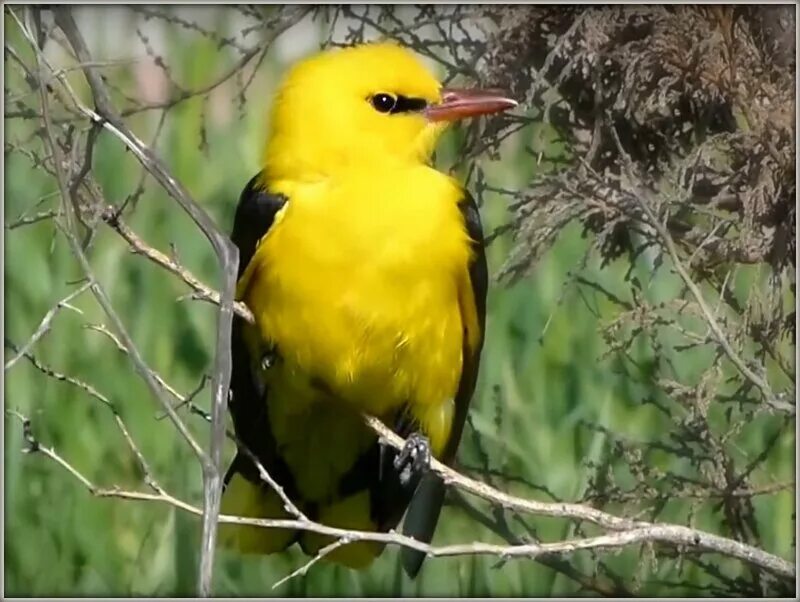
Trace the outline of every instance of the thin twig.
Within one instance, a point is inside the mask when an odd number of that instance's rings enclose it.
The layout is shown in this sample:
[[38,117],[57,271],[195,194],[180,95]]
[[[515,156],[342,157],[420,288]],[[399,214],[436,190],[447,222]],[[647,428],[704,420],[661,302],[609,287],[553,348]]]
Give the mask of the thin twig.
[[[644,524],[640,522],[612,515],[585,505],[569,503],[547,503],[512,496],[491,487],[484,483],[462,475],[432,457],[430,465],[431,469],[441,476],[446,483],[490,501],[505,509],[545,516],[579,519],[613,530],[631,529]],[[403,449],[404,440],[388,428],[377,418],[370,416],[364,416],[365,422],[383,440],[397,449]]]
[[[146,365],[102,287],[98,284],[82,248],[73,231],[68,228],[61,228],[90,285],[91,289],[102,308],[113,324],[119,337],[130,351],[130,356],[137,371],[144,380],[156,398],[169,414],[178,431],[187,442],[198,458],[205,458],[203,451],[194,439],[167,399],[163,397],[161,389],[153,376],[153,371]],[[62,169],[61,149],[56,145],[49,114],[49,105],[42,76],[39,81],[42,109],[45,141],[54,157],[56,179],[62,198],[62,204],[67,222],[70,223],[72,206],[66,177]],[[42,62],[37,52],[36,57],[41,69]]]
[[[186,268],[162,252],[145,243],[136,233],[132,231],[120,217],[113,207],[109,206],[102,214],[102,220],[122,237],[135,253],[142,255],[177,276],[192,289],[199,299],[220,305],[220,294],[204,284]],[[254,324],[254,317],[248,307],[243,303],[238,301],[233,304],[236,314],[249,322]]]
[[[432,457],[430,467],[448,484],[483,498],[503,508],[537,515],[584,520],[615,531],[626,541],[669,541],[682,544],[687,541],[694,546],[736,557],[745,560],[772,572],[785,576],[794,575],[795,567],[782,559],[752,546],[702,531],[678,525],[655,524],[618,517],[585,505],[570,503],[545,503],[512,496],[458,473]],[[382,439],[397,449],[402,449],[406,442],[375,417],[365,416],[365,421]],[[606,536],[611,539],[593,538],[598,542],[588,547],[606,547],[600,542],[615,541],[614,536]]]
[[124,109],[120,112],[120,116],[124,118],[142,112],[163,109],[169,109],[185,101],[199,96],[203,96],[208,94],[237,74],[262,50],[261,45],[253,48],[248,49],[245,54],[241,57],[231,69],[210,83],[194,90],[181,90],[180,93],[171,98],[162,101],[144,104],[139,106]]
[[12,230],[24,226],[26,226],[57,217],[61,215],[60,212],[53,210],[45,210],[29,216],[24,216],[19,218],[13,222],[6,224],[5,229]]
[[[139,448],[134,441],[131,434],[114,403],[105,395],[92,386],[77,378],[61,373],[39,361],[31,352],[25,352],[24,357],[38,370],[45,375],[55,380],[69,384],[83,391],[92,398],[98,401],[111,412],[115,422],[126,443],[133,454],[142,472],[144,480],[153,490],[159,492],[164,491],[154,478],[147,461]],[[13,343],[7,340],[5,344],[15,350]]]
[[273,584],[272,589],[276,589],[293,578],[300,576],[304,576],[312,566],[332,552],[342,546],[350,542],[348,538],[343,537],[321,548],[315,555],[293,572],[285,576]]
[[[749,368],[745,362],[733,348],[715,316],[715,312],[708,306],[700,289],[688,273],[680,258],[671,235],[667,229],[654,213],[649,203],[645,201],[646,192],[638,187],[631,195],[647,216],[649,224],[655,231],[668,253],[678,274],[695,299],[711,331],[724,353],[744,377],[760,390],[766,404],[775,409],[795,416],[796,409],[794,405],[777,399],[768,383]],[[633,172],[632,161],[624,149],[615,128],[611,128],[618,151],[623,158],[628,176],[630,186],[635,187],[637,180]]]
[[[448,557],[470,555],[491,555],[501,559],[522,558],[534,559],[543,555],[565,554],[594,549],[612,549],[650,542],[715,552],[741,560],[788,580],[796,579],[795,566],[783,559],[743,543],[687,527],[676,525],[643,523],[609,534],[549,543],[536,543],[505,545],[474,542],[436,547],[392,531],[385,533],[354,530],[331,527],[307,520],[293,519],[261,519],[219,515],[219,523],[306,531],[328,536],[346,543],[361,541],[403,546],[423,552],[430,557]],[[60,465],[76,478],[95,496],[165,503],[197,516],[203,516],[204,511],[167,493],[145,493],[114,488],[99,488],[54,451],[35,442],[30,451],[46,450],[44,454]]]
[[45,315],[37,328],[29,339],[22,345],[14,356],[4,364],[4,371],[7,371],[36,344],[36,342],[50,330],[52,321],[58,312],[65,307],[69,308],[81,314],[80,310],[69,305],[70,301],[77,297],[84,292],[91,286],[92,282],[86,282],[77,289],[56,303]]
[[[27,359],[32,365],[36,369],[45,375],[59,381],[67,383],[83,391],[103,404],[113,408],[113,403],[93,386],[77,378],[67,375],[52,368],[42,363],[34,354],[29,351],[24,351],[21,355]],[[18,353],[21,351],[13,342],[6,338],[4,342],[6,346]]]
[[[212,404],[211,444],[208,456],[197,446],[196,453],[202,462],[204,483],[204,517],[198,592],[203,597],[210,596],[217,521],[221,491],[221,449],[224,436],[224,414],[227,403],[231,366],[229,342],[231,333],[232,309],[238,263],[238,250],[216,226],[206,212],[194,202],[186,190],[169,172],[164,164],[131,132],[114,111],[103,81],[94,68],[88,67],[82,69],[89,84],[98,113],[85,111],[94,121],[118,136],[191,218],[210,242],[220,263],[222,275],[221,299],[217,329],[214,372],[212,382],[213,399]],[[56,8],[55,13],[56,23],[64,33],[80,61],[85,63],[90,61],[89,52],[68,8]],[[121,335],[124,330],[109,302],[104,308]],[[169,403],[163,402],[165,409],[179,429],[183,425]],[[122,338],[134,359],[137,353],[126,333]],[[157,386],[151,375],[147,375],[148,383],[155,392]],[[80,251],[80,258],[85,270],[90,269]],[[192,439],[185,430],[184,438]]]
[[[86,324],[84,327],[88,330],[94,331],[104,335],[112,341],[120,352],[130,357],[130,351],[120,339],[103,324]],[[164,380],[157,372],[153,372],[153,376],[161,388],[166,391],[179,402],[175,408],[179,407],[181,404],[186,403],[190,396],[185,396],[180,393],[171,385]]]
[[[215,543],[222,482],[221,473],[222,446],[225,435],[224,421],[227,405],[231,371],[230,341],[235,287],[238,267],[238,250],[225,234],[221,232],[201,206],[197,205],[182,185],[173,177],[160,159],[134,135],[115,112],[102,79],[93,67],[85,67],[83,71],[90,87],[97,111],[81,109],[92,121],[101,125],[120,139],[191,218],[210,242],[220,264],[222,280],[215,351],[215,363],[212,381],[212,418],[209,455],[202,455],[204,486],[204,516],[198,588],[199,596],[207,597],[211,592]],[[89,63],[92,59],[69,8],[55,8],[56,23],[65,34],[80,62]],[[270,45],[278,35],[301,19],[306,14],[307,8],[292,8],[282,12],[261,42],[262,47]]]

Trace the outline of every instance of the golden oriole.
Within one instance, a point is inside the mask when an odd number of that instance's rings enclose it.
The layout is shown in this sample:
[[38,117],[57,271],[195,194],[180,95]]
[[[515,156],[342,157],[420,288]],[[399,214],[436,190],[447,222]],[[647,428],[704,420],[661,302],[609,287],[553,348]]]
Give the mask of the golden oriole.
[[[222,513],[252,517],[291,518],[277,494],[261,479],[251,458],[255,457],[308,517],[327,525],[351,529],[388,531],[397,525],[405,511],[404,533],[429,543],[445,496],[443,482],[426,468],[430,453],[447,463],[454,458],[476,380],[484,329],[487,274],[479,212],[472,198],[456,181],[428,165],[436,140],[451,120],[505,110],[518,104],[495,91],[444,89],[413,53],[395,44],[377,43],[324,51],[293,66],[280,85],[273,106],[263,168],[243,190],[235,215],[232,237],[240,252],[240,267],[236,294],[254,313],[255,326],[235,317],[231,344],[233,364],[230,405],[240,449],[226,475]],[[310,555],[333,540],[316,533],[222,525],[220,544],[247,552],[271,554],[297,542]],[[356,568],[365,566],[383,550],[377,543],[353,542],[338,548],[325,558]],[[382,445],[363,422],[362,413],[377,416],[409,442],[400,454]],[[412,577],[419,570],[423,554],[407,552],[402,562]]]

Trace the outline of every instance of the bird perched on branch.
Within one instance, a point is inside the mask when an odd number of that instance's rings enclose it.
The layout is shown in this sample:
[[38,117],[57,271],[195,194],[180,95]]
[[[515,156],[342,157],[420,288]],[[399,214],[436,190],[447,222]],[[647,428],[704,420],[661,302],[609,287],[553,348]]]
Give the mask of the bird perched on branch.
[[[431,454],[446,463],[453,461],[476,380],[483,336],[487,274],[479,212],[472,198],[456,181],[428,165],[437,140],[450,121],[512,109],[517,103],[495,91],[444,89],[413,53],[395,44],[377,43],[325,51],[294,65],[280,85],[273,106],[263,168],[244,188],[235,216],[232,238],[241,253],[236,296],[253,311],[255,325],[235,317],[231,344],[233,365],[230,408],[240,448],[226,476],[222,513],[265,518],[294,518],[276,492],[260,478],[256,457],[297,507],[311,520],[346,529],[389,531],[405,516],[403,533],[430,543],[444,497],[444,483],[426,468]],[[313,532],[221,525],[220,543],[250,553],[275,553],[296,542],[311,556],[334,540]],[[366,567],[383,549],[379,543],[358,541],[337,548],[325,557],[354,568]],[[363,413],[375,415],[408,441],[402,452],[384,446],[364,423]],[[420,568],[423,555],[406,549],[402,562],[412,577]]]

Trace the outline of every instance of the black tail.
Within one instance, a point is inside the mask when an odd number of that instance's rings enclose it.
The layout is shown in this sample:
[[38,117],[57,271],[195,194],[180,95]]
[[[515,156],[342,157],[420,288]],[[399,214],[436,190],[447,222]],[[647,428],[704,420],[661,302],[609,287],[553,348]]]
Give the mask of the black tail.
[[[438,475],[431,471],[423,476],[406,513],[403,523],[403,534],[425,543],[431,543],[441,510],[445,493],[444,483]],[[405,571],[410,578],[415,578],[419,572],[426,556],[424,552],[404,547],[401,553],[401,560]]]

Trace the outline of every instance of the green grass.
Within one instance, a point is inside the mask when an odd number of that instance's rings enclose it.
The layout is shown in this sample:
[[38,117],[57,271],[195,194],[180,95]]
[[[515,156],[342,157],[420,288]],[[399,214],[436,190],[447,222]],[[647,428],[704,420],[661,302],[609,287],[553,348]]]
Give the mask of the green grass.
[[[615,356],[599,360],[607,350],[598,330],[615,308],[596,296],[600,317],[594,315],[574,287],[563,286],[590,243],[577,228],[569,228],[530,274],[512,286],[493,283],[489,299],[488,326],[479,385],[472,409],[473,431],[466,432],[459,459],[475,466],[487,455],[491,466],[542,485],[564,500],[578,499],[586,490],[590,473],[586,462],[607,462],[625,479],[624,461],[613,454],[608,437],[583,426],[598,423],[616,434],[644,442],[664,435],[669,421],[652,407],[639,404],[649,385],[618,374]],[[41,455],[19,453],[24,446],[18,421],[5,419],[5,592],[32,595],[189,595],[195,588],[200,521],[165,506],[92,497],[75,479]],[[369,570],[359,573],[324,564],[274,590],[271,585],[305,561],[297,551],[269,558],[253,558],[220,551],[215,582],[216,595],[332,595],[519,596],[567,595],[578,590],[576,583],[535,562],[516,560],[499,565],[492,557],[430,560],[417,581],[410,581],[400,571],[397,550],[390,547]],[[214,338],[214,310],[204,303],[176,300],[187,287],[129,250],[115,233],[101,226],[91,259],[94,268],[147,362],[181,392],[191,391],[210,368]],[[127,360],[104,335],[84,329],[84,323],[104,323],[103,315],[88,294],[74,304],[83,314],[64,310],[34,349],[37,359],[57,371],[89,382],[115,405],[161,483],[177,497],[201,504],[200,468],[167,420],[156,421],[157,406]],[[265,101],[281,65],[273,59],[264,65],[241,116],[230,98],[230,119],[219,122],[199,99],[185,102],[171,111],[157,150],[174,173],[225,230],[229,228],[240,189],[258,167],[264,128]],[[5,404],[32,418],[34,433],[98,485],[143,488],[137,468],[107,408],[74,386],[48,378],[23,359],[5,376]],[[62,236],[50,221],[5,232],[5,334],[17,344],[27,339],[45,313],[80,275]],[[207,283],[216,283],[217,265],[209,245],[178,207],[150,180],[129,223],[149,244],[169,253],[171,242],[180,260]],[[18,153],[6,154],[4,215],[7,223],[56,190],[55,182]],[[688,586],[705,584],[710,578],[689,564],[679,576],[673,561],[641,562],[638,548],[602,557],[609,567],[630,579],[635,573],[642,582],[666,579],[687,584],[674,590],[648,585],[642,594],[692,593]],[[106,133],[98,141],[94,174],[109,202],[118,203],[137,186],[141,171],[134,158]],[[185,87],[199,86],[231,63],[210,41],[170,40],[170,65]],[[793,491],[754,500],[766,548],[789,559],[795,554],[790,529],[794,504]],[[454,508],[446,508],[435,543],[499,539]],[[495,184],[521,187],[528,176],[526,159],[512,148],[499,163],[483,165]],[[794,479],[794,438],[783,438],[769,463],[770,476],[777,481]],[[739,440],[749,454],[761,448],[776,422],[766,418],[753,422]],[[697,379],[710,355],[707,351],[674,355],[675,363],[685,380]],[[613,290],[625,291],[622,262],[603,270],[591,263],[585,274]],[[562,520],[531,519],[541,539],[552,541],[575,534]],[[662,269],[646,292],[654,299],[669,299],[680,291],[679,282]],[[487,232],[507,218],[503,199],[489,196],[483,209]],[[157,116],[139,115],[129,121],[137,134],[150,141]],[[501,238],[490,248],[490,269],[496,274],[512,243]],[[720,514],[705,507],[693,517],[697,526],[719,531]],[[686,521],[689,504],[675,500],[664,510],[661,520]],[[25,140],[32,124],[6,121],[6,140]],[[719,569],[733,575],[746,574],[738,562],[714,558]],[[185,415],[201,442],[206,440],[206,423]],[[590,574],[597,561],[586,554],[575,556],[577,565]],[[547,495],[514,484],[512,492],[547,500]],[[665,469],[680,470],[673,456],[653,457]],[[639,345],[634,354],[643,361],[652,355],[646,345]],[[207,151],[200,148],[201,119],[207,131]],[[24,46],[6,22],[6,34],[18,48]],[[120,68],[119,83],[130,85],[132,74]],[[649,283],[649,266],[639,265],[637,275]],[[7,84],[12,91],[23,84],[12,76]],[[208,406],[207,391],[197,402]],[[42,207],[56,206],[52,196]]]

